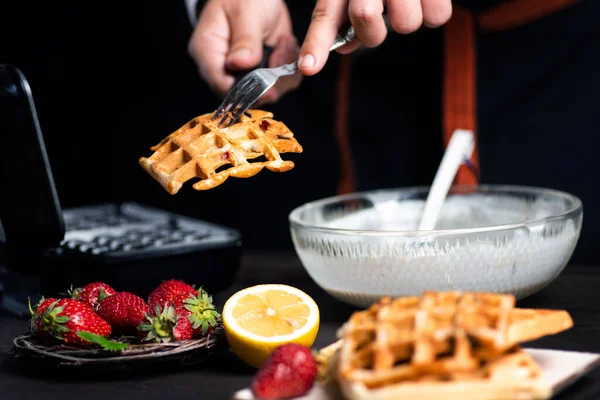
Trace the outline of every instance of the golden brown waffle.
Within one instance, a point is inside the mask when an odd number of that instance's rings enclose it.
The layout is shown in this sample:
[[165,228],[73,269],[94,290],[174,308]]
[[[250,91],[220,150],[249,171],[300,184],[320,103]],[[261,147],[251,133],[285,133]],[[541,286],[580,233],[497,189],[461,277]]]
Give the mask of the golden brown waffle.
[[572,320],[566,311],[520,309],[514,308],[515,300],[513,296],[496,294],[447,292],[449,293],[426,293],[421,297],[410,297],[393,300],[385,298],[364,311],[355,313],[340,331],[342,341],[337,368],[338,378],[346,395],[353,399],[393,399],[397,398],[442,399],[534,399],[549,398],[550,390],[541,378],[539,369],[535,362],[517,346],[520,343],[565,330],[572,326]]
[[[224,182],[228,177],[247,178],[253,176],[265,168],[275,172],[283,172],[292,169],[295,164],[291,161],[283,161],[279,154],[289,152],[301,153],[303,149],[286,125],[273,119],[273,113],[257,110],[248,110],[237,123],[227,128],[217,127],[218,120],[212,121],[213,113],[202,115],[192,120],[151,148],[154,153],[148,158],[140,157],[139,164],[171,194],[176,194],[185,182],[196,177],[202,179],[192,185],[195,190],[204,190],[213,188]],[[266,161],[251,161],[262,156]],[[221,166],[230,166],[219,171]]]

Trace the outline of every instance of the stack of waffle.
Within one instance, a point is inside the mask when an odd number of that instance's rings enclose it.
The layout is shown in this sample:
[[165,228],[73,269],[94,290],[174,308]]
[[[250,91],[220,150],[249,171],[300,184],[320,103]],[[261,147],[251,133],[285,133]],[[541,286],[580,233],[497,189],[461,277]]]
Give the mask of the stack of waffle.
[[239,121],[230,127],[222,128],[218,126],[219,119],[213,120],[213,113],[206,114],[193,119],[151,148],[154,153],[148,158],[140,157],[139,164],[171,194],[177,193],[185,182],[193,178],[200,178],[198,182],[194,183],[193,188],[197,190],[211,189],[223,183],[228,177],[247,178],[253,176],[265,168],[275,172],[282,172],[293,169],[294,162],[281,160],[280,153],[290,152],[301,153],[303,149],[286,125],[273,119],[273,113],[257,110],[249,110],[240,117]]
[[385,298],[364,311],[354,313],[340,331],[341,340],[321,353],[320,360],[327,364],[326,372],[337,380],[344,395],[350,399],[452,399],[469,400],[548,399],[551,395],[551,389],[544,380],[539,366],[518,344],[569,329],[573,323],[568,313],[563,311],[515,308],[514,296],[496,294],[447,292],[443,293],[426,293],[422,296],[395,299]]

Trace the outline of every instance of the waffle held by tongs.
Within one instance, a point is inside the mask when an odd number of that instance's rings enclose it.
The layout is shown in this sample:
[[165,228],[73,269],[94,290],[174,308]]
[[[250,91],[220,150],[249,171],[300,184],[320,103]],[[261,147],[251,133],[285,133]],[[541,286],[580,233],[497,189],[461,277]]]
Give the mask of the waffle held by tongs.
[[279,154],[291,152],[302,153],[302,146],[298,143],[293,134],[284,123],[274,120],[272,113],[259,110],[248,110],[235,124],[225,128],[218,127],[218,122],[212,119],[214,113],[205,114],[193,119],[152,147],[153,154],[148,158],[140,157],[139,164],[171,194],[176,194],[187,181],[194,178],[200,178],[192,185],[195,190],[207,190],[222,184],[228,177],[247,178],[254,176],[264,168],[276,172],[288,171],[294,167],[294,162],[283,160]]

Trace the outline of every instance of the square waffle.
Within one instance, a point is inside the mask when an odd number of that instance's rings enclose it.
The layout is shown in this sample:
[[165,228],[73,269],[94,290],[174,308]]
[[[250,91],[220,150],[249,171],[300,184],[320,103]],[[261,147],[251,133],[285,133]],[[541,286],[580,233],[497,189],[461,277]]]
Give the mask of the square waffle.
[[[532,358],[519,347],[520,343],[565,330],[572,326],[572,320],[566,311],[524,309],[515,308],[514,296],[500,294],[447,292],[443,293],[425,293],[422,297],[384,298],[366,310],[354,313],[340,331],[340,344],[329,348],[323,357],[331,356],[335,348],[335,373],[343,393],[350,399],[396,399],[400,398],[477,400],[544,399],[550,398],[551,390],[543,380],[539,367]],[[322,367],[325,372],[332,368]]]
[[[152,147],[153,154],[148,158],[140,157],[139,164],[171,194],[176,194],[185,182],[193,178],[200,178],[192,185],[195,190],[207,190],[222,184],[228,177],[247,178],[253,176],[265,168],[275,172],[283,172],[294,168],[294,162],[282,160],[280,154],[289,152],[300,153],[304,151],[286,125],[273,119],[273,113],[257,110],[248,110],[235,125],[225,128],[218,128],[218,120],[212,121],[213,112],[193,119]],[[251,161],[260,157],[266,161]],[[219,170],[223,165],[227,168]]]

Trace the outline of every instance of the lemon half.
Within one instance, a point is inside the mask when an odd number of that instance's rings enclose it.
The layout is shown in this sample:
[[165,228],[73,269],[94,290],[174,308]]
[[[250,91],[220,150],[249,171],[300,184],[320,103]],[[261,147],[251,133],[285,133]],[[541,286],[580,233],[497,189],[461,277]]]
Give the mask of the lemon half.
[[242,360],[252,366],[259,368],[276,347],[288,343],[296,343],[311,347],[316,337],[319,327],[320,319],[318,306],[310,296],[298,289],[290,286],[277,284],[266,284],[246,288],[236,293],[228,299],[223,308],[222,316],[226,337],[233,352]]

